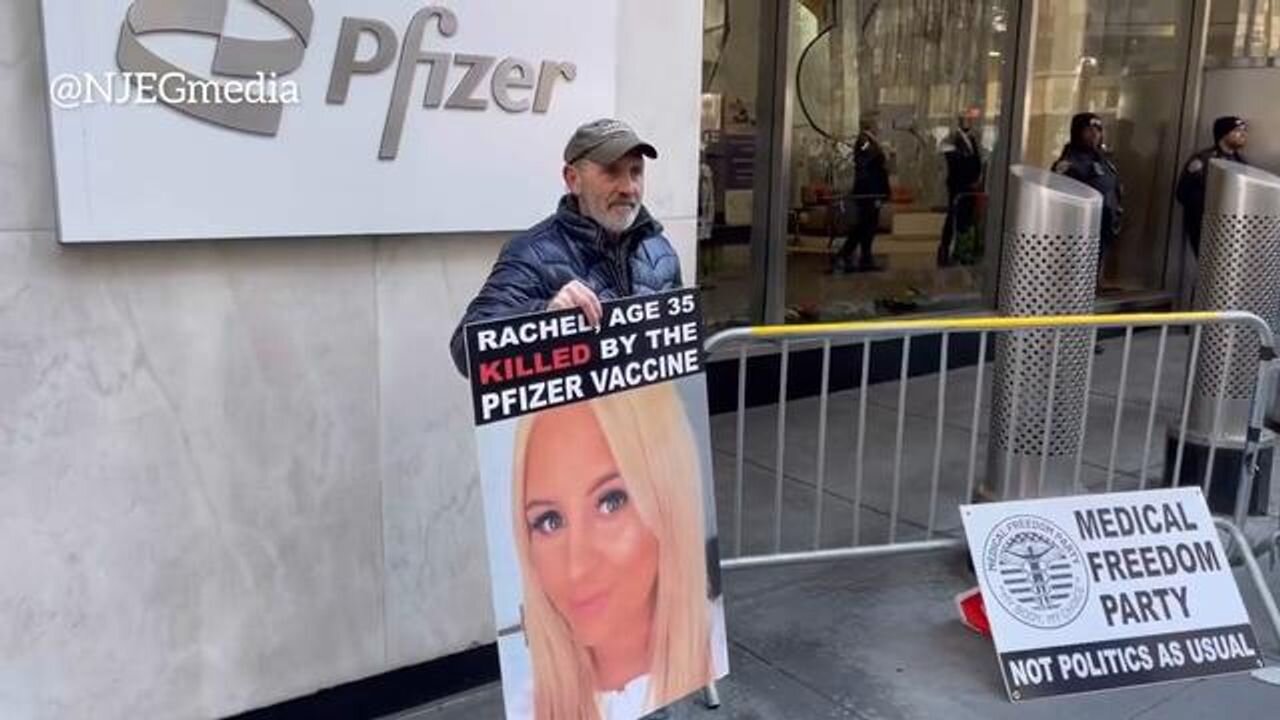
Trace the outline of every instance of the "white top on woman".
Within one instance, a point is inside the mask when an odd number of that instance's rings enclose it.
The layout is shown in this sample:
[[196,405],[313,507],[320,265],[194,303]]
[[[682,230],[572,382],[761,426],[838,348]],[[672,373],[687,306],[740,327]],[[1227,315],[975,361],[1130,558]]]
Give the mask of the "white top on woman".
[[[602,720],[635,720],[659,709],[649,704],[650,674],[644,674],[633,679],[616,691],[597,692],[596,699]],[[709,603],[711,622],[711,641],[713,676],[717,678],[723,677],[728,671],[727,643],[723,607],[723,597]],[[531,675],[526,675],[518,685],[522,688],[508,705],[509,718],[522,720],[534,718],[533,684]]]

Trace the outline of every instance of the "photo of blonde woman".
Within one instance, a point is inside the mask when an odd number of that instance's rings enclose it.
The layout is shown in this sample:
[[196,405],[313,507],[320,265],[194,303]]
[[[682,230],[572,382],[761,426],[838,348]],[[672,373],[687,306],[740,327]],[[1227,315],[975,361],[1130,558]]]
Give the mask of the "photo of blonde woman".
[[698,442],[675,384],[662,384],[524,416],[516,425],[511,480],[512,532],[521,579],[523,631],[532,669],[525,696],[508,705],[532,720],[633,720],[695,691],[725,672],[722,608],[709,598],[708,561],[702,464]]

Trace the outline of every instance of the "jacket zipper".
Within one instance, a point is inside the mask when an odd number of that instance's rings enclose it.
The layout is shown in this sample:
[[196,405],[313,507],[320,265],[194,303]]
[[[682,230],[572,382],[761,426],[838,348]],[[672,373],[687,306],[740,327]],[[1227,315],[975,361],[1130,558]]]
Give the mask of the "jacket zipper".
[[620,237],[618,247],[618,251],[615,255],[614,259],[616,272],[618,273],[618,282],[621,289],[623,297],[628,297],[634,294],[631,285],[627,264],[628,249]]
[[597,229],[596,240],[596,247],[606,259],[606,263],[613,280],[620,293],[620,298],[632,296],[633,292],[626,268],[627,256],[627,245],[620,236],[618,242],[613,244],[607,243],[603,229]]

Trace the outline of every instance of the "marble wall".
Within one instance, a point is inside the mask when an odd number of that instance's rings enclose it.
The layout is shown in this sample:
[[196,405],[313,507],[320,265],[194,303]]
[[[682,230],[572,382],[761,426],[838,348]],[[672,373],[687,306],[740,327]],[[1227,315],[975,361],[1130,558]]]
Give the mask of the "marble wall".
[[[466,387],[452,369],[446,346],[454,321],[481,282],[504,237],[491,235],[356,238],[66,247],[56,243],[37,0],[0,0],[0,318],[0,623],[0,718],[202,718],[228,715],[487,643],[493,637],[483,540]],[[663,158],[650,167],[649,206],[668,228],[693,278],[701,2],[654,0],[624,3],[619,25],[619,112],[658,144]],[[558,168],[548,168],[546,183],[558,183]]]

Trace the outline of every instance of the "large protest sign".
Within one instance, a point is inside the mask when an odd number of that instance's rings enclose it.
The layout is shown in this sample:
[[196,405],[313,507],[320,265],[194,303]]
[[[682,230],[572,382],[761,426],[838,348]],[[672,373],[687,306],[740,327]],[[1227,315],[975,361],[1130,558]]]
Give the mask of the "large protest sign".
[[1257,669],[1264,664],[1237,585],[1199,487],[963,506],[961,514],[994,638],[1000,665],[1010,699],[1019,700],[1186,679]]
[[633,720],[686,696],[728,672],[719,571],[700,312],[697,291],[676,291],[605,304],[601,328],[591,328],[578,310],[551,312],[471,325],[466,330],[506,718]]

